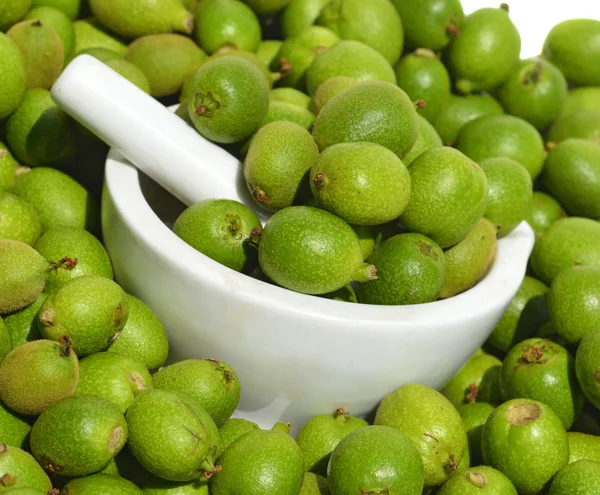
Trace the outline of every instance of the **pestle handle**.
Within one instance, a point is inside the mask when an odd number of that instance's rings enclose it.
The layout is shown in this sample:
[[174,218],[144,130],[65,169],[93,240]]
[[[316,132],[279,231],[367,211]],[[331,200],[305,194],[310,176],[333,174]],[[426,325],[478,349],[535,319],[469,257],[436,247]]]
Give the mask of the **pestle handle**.
[[54,101],[66,112],[116,150],[140,170],[188,206],[204,199],[217,198],[237,200],[251,208],[264,222],[269,215],[251,199],[244,182],[241,165],[237,159],[219,146],[204,138],[194,129],[159,102],[100,61],[88,55],[80,55],[69,64],[55,83],[51,91]]

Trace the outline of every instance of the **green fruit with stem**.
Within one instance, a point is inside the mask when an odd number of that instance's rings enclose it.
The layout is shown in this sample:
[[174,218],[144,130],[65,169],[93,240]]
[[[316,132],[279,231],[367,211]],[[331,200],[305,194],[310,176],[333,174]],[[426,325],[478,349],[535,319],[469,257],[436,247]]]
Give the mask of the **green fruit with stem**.
[[453,477],[441,486],[437,493],[439,495],[474,495],[478,494],[501,495],[517,495],[517,491],[509,479],[499,471],[487,466],[480,466],[469,469],[464,473]]
[[157,389],[150,389],[139,394],[129,407],[126,416],[129,433],[129,449],[142,466],[151,473],[163,479],[173,481],[189,481],[202,477],[208,479],[215,471],[214,462],[220,451],[218,430],[209,415],[195,399],[181,393]]
[[482,451],[485,464],[499,470],[509,478],[520,494],[527,495],[534,495],[546,488],[556,473],[568,463],[569,455],[568,437],[562,423],[550,407],[543,403],[528,399],[513,399],[504,403],[493,412],[485,424],[482,434]]
[[[320,209],[303,206],[293,206],[276,212],[267,223],[263,231],[259,245],[259,264],[264,273],[277,284],[291,290],[308,294],[325,294],[339,289],[351,281],[366,281],[376,278],[376,268],[364,262],[361,247],[356,233],[347,223],[330,213]],[[328,246],[325,250],[321,246]]]
[[502,362],[494,356],[487,354],[475,354],[468,360],[440,392],[458,409],[467,404],[471,404],[477,402],[487,402],[493,404],[498,404],[501,402],[500,395],[500,373]]
[[388,149],[378,144],[365,142],[351,142],[332,145],[324,150],[315,160],[310,171],[310,185],[314,196],[322,208],[336,215],[352,225],[379,225],[398,218],[409,202],[411,181],[409,172],[398,156]]
[[184,8],[180,0],[162,0],[158,2],[151,0],[139,0],[133,3],[128,0],[89,0],[89,6],[93,15],[99,22],[115,34],[128,38],[137,38],[147,35],[172,32],[179,32],[190,35],[194,29],[193,15]]
[[331,0],[291,0],[288,5],[283,11],[281,17],[281,26],[284,38],[289,38],[299,34],[315,23],[321,11]]
[[58,342],[39,340],[25,344],[16,348],[7,355],[0,366],[0,400],[14,411],[22,414],[35,416],[40,414],[53,404],[74,393],[79,379],[79,364],[78,359],[72,348],[73,343],[67,336],[61,336]]
[[62,11],[51,6],[39,6],[30,10],[24,18],[24,20],[35,20],[40,21],[46,24],[56,31],[61,40],[63,45],[65,65],[72,53],[75,45],[75,33],[73,27],[72,20]]
[[25,20],[14,25],[5,34],[14,41],[23,55],[27,76],[26,89],[31,89],[35,88],[50,89],[64,68],[65,56],[65,48],[61,38],[56,31],[50,24],[39,20]]
[[106,399],[90,395],[73,395],[53,404],[40,415],[34,424],[31,433],[30,442],[32,454],[46,471],[63,476],[79,477],[94,473],[102,469],[121,451],[127,440],[128,425],[116,405]]
[[468,442],[465,426],[459,413],[454,407],[442,394],[427,386],[416,384],[405,384],[385,397],[378,407],[374,424],[394,427],[406,434],[415,446],[422,459],[424,472],[424,487],[431,487],[441,484],[451,477],[457,470],[468,451]]
[[464,20],[464,12],[460,0],[392,0],[402,19],[405,32],[406,44],[408,49],[425,48],[436,51],[445,48],[455,37],[460,35],[460,30]]
[[357,286],[357,295],[360,302],[367,304],[396,305],[421,304],[434,301],[438,298],[445,276],[445,262],[442,250],[437,244],[430,239],[420,234],[412,233],[407,233],[394,236],[384,241],[376,248],[367,261],[377,268],[377,279],[361,283]]
[[50,294],[43,304],[38,315],[38,322],[41,334],[51,340],[56,340],[62,335],[68,335],[74,342],[73,349],[80,358],[106,349],[110,343],[126,324],[128,316],[128,303],[125,292],[114,282],[107,278],[96,275],[84,275],[70,280]]
[[395,68],[398,86],[404,90],[413,101],[423,101],[424,105],[417,107],[417,112],[429,121],[433,123],[451,95],[451,81],[448,71],[442,62],[432,50],[420,48],[400,59]]
[[534,338],[523,341],[510,350],[503,362],[500,381],[504,397],[508,399],[519,398],[526,398],[540,401],[551,407],[554,412],[562,422],[566,430],[570,429],[582,410],[585,398],[577,381],[575,371],[575,359],[565,348],[553,342],[538,338]]
[[407,435],[398,429],[387,426],[375,425],[358,429],[344,437],[336,447],[331,456],[328,467],[328,479],[332,493],[375,493],[384,491],[401,493],[408,495],[421,495],[424,486],[423,467],[418,450]]
[[548,61],[540,57],[521,61],[498,91],[499,100],[508,113],[524,119],[530,123],[539,130],[544,130],[560,115],[567,97],[568,87],[566,79],[560,70]]
[[239,0],[207,0],[200,3],[196,9],[195,20],[194,38],[200,47],[210,55],[223,46],[232,46],[240,50],[255,52],[259,46],[262,36],[260,23],[256,15],[249,6]]
[[143,491],[131,482],[118,476],[102,473],[98,473],[87,476],[76,478],[68,482],[60,492],[65,495],[75,495],[89,493],[101,493],[104,495],[142,495]]
[[500,8],[480,8],[467,16],[461,26],[459,36],[454,37],[445,54],[447,66],[453,78],[455,87],[460,93],[467,94],[474,92],[489,91],[493,90],[505,82],[518,62],[521,49],[521,38],[518,30],[510,18],[507,4],[502,4]]
[[217,262],[239,272],[253,268],[256,263],[256,243],[261,233],[261,223],[256,214],[243,204],[233,200],[219,199],[207,199],[193,205],[184,210],[175,222],[173,229],[174,233],[193,248]]
[[596,495],[600,494],[600,463],[592,460],[580,460],[566,466],[558,472],[553,480],[548,495]]

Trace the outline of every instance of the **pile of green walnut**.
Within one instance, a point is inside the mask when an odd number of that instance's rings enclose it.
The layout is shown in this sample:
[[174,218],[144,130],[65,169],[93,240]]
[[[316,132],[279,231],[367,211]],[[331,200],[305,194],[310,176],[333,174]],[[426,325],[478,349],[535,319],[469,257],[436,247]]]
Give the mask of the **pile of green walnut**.
[[[600,65],[600,20],[578,19],[561,22],[549,32],[539,57],[520,61],[520,37],[505,6],[490,5],[466,16],[458,0],[0,0],[0,492],[15,495],[435,495],[600,495]],[[66,65],[79,54],[92,55],[166,105],[181,103],[176,113],[202,135],[240,158],[248,188],[257,206],[274,213],[264,227],[248,206],[217,198],[191,206],[175,221],[174,232],[197,250],[228,267],[290,290],[355,303],[399,305],[425,303],[463,293],[484,277],[494,260],[497,241],[526,220],[536,232],[536,242],[523,284],[486,342],[440,391],[418,384],[403,384],[381,400],[373,417],[357,418],[340,406],[293,428],[283,421],[266,430],[247,420],[234,417],[244,378],[212,356],[167,364],[168,336],[153,310],[115,283],[112,262],[101,241],[99,207],[107,146],[53,103],[49,90]]]

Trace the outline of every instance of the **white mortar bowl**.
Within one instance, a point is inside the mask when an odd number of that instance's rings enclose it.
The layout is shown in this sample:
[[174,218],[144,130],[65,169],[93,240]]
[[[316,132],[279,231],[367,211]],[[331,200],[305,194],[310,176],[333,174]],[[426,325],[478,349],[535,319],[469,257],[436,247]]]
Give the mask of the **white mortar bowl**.
[[102,208],[105,243],[114,265],[117,280],[126,290],[145,301],[156,313],[167,329],[171,348],[170,361],[202,357],[219,358],[234,367],[241,382],[242,396],[235,416],[250,419],[268,428],[277,420],[289,421],[297,428],[313,415],[328,413],[341,406],[358,416],[366,416],[385,395],[404,383],[418,382],[437,388],[442,387],[485,340],[517,291],[525,273],[527,261],[534,242],[533,232],[525,222],[508,236],[499,240],[496,261],[484,280],[468,291],[455,297],[427,304],[407,306],[374,306],[340,302],[292,292],[236,272],[199,253],[176,236],[168,227],[185,206],[137,170],[113,150],[107,159],[105,190]]

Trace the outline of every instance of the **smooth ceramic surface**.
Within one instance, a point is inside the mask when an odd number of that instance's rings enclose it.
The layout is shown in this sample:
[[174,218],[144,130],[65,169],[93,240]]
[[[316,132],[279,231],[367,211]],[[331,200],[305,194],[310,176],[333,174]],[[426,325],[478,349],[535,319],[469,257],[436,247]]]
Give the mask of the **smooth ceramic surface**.
[[[114,146],[107,161],[103,209],[103,231],[117,279],[127,291],[139,297],[152,307],[168,329],[172,352],[170,361],[195,357],[215,357],[230,363],[239,374],[243,392],[236,415],[250,419],[267,428],[276,420],[291,421],[295,430],[311,416],[344,407],[356,415],[367,416],[383,396],[403,383],[418,382],[441,388],[488,336],[520,285],[534,241],[532,229],[524,222],[511,235],[499,240],[497,258],[487,277],[474,288],[454,298],[423,305],[397,307],[356,305],[294,293],[239,274],[205,257],[175,236],[167,226],[185,206],[211,196],[241,200],[261,213],[249,199],[241,178],[240,164],[219,147],[207,141],[161,105],[97,61],[83,55],[70,64],[53,89],[53,96],[68,112]],[[598,7],[575,0],[566,6],[533,0],[511,2],[511,16],[523,34],[523,58],[538,54],[548,29],[561,19],[597,15]],[[466,12],[494,3],[463,0]],[[181,203],[147,177],[169,190]]]

